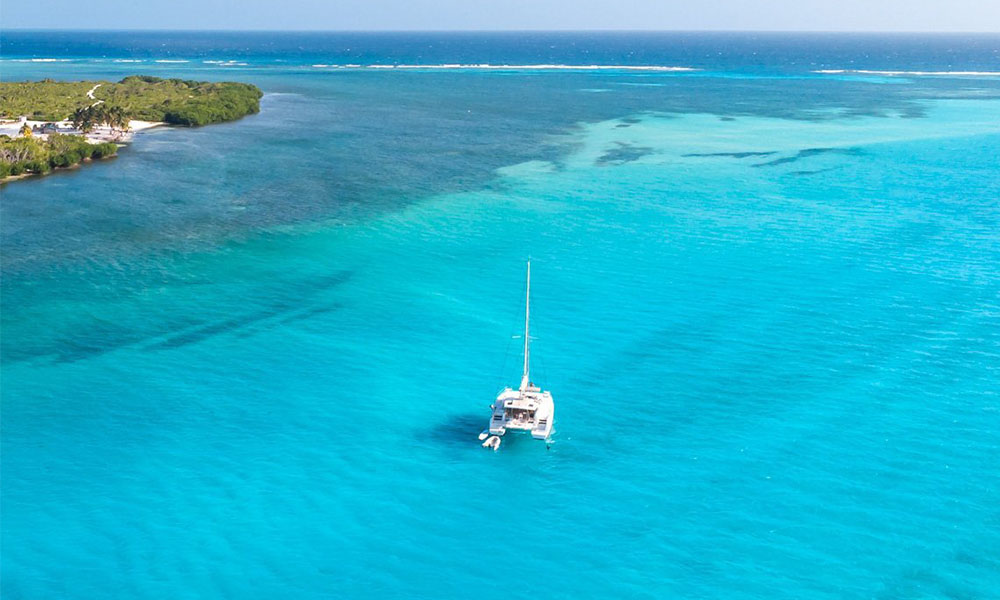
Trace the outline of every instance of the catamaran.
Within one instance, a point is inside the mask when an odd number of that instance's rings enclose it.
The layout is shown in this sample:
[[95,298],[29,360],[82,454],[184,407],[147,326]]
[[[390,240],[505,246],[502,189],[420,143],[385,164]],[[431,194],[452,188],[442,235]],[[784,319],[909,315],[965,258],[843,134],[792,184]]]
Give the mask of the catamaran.
[[554,416],[554,404],[551,393],[543,390],[530,380],[530,260],[527,264],[525,315],[523,353],[523,372],[519,388],[515,390],[509,387],[504,388],[491,406],[492,413],[488,428],[479,435],[484,447],[499,449],[500,437],[510,430],[529,431],[534,439],[547,439],[552,431]]

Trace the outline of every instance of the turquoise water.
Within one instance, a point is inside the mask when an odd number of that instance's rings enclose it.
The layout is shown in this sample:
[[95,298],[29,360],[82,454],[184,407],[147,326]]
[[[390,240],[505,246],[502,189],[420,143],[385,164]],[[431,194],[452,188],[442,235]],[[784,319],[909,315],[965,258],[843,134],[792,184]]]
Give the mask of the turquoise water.
[[[185,63],[143,63],[143,73],[255,81],[265,92],[261,114],[228,125],[145,133],[113,162],[8,185],[2,189],[2,586],[4,598],[327,598],[499,596],[681,598],[992,598],[1000,587],[1000,87],[997,77],[821,75],[785,64],[695,65],[699,72],[579,72],[512,70],[329,71],[289,53],[287,66],[246,51],[246,67],[198,62],[232,58],[197,47]],[[537,380],[554,394],[558,410],[552,443],[508,438],[498,454],[483,450],[476,439],[497,389],[518,381],[523,261],[533,260],[533,356]],[[59,45],[42,54],[4,55],[4,79],[110,77],[136,71],[121,49],[88,58]],[[898,70],[937,69],[938,54],[895,53],[868,59]],[[827,42],[778,39],[763,55],[824,53]],[[987,71],[992,51],[947,69]],[[684,52],[660,50],[653,64],[683,66]],[[866,46],[856,41],[855,63],[819,67],[865,69]],[[493,63],[489,43],[462,54]],[[960,58],[985,42],[951,42]],[[72,62],[20,62],[62,53]]]

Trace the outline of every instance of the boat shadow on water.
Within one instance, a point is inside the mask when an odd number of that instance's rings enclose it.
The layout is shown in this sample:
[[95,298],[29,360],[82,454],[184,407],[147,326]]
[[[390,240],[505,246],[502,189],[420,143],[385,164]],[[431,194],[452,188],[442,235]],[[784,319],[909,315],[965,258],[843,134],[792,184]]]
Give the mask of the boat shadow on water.
[[442,421],[439,425],[431,429],[429,437],[444,446],[462,445],[478,449],[479,443],[477,436],[483,428],[484,419],[482,415],[469,413],[450,416]]

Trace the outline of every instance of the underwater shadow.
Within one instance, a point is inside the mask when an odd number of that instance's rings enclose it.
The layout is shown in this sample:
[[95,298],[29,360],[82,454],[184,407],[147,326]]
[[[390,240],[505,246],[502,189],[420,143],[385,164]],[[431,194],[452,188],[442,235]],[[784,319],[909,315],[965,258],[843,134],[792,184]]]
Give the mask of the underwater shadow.
[[595,161],[595,166],[620,165],[638,160],[643,157],[653,153],[654,149],[650,147],[638,146],[629,143],[621,142],[616,142],[617,147],[607,151]]
[[750,157],[768,156],[776,153],[776,151],[748,151],[744,152],[726,152],[704,153],[693,153],[683,154],[682,157],[727,157],[740,159]]
[[477,438],[478,434],[486,427],[489,421],[488,414],[485,410],[482,415],[464,414],[450,416],[431,429],[428,435],[435,443],[446,446],[465,446],[474,444],[478,446],[481,442]]
[[814,156],[825,154],[836,154],[848,156],[859,156],[864,152],[857,148],[843,148],[823,147],[821,148],[809,148],[799,151],[794,156],[780,158],[765,162],[751,165],[754,167],[771,167],[794,162]]

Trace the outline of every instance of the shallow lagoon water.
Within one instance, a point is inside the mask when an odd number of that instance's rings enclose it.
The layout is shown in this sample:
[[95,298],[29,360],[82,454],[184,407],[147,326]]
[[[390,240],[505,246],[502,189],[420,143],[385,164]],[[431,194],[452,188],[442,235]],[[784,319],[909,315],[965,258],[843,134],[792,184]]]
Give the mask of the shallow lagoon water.
[[[844,598],[989,598],[1000,585],[998,498],[1000,447],[1000,237],[1000,128],[995,83],[987,79],[887,85],[833,80],[827,96],[802,79],[660,75],[662,86],[633,93],[632,74],[401,73],[305,76],[296,68],[244,72],[268,91],[261,115],[219,127],[152,132],[109,163],[3,188],[3,589],[5,597],[467,597],[471,592],[576,597]],[[475,442],[496,389],[517,379],[523,260],[532,256],[536,375],[557,401],[556,432],[550,446],[510,439],[497,454]],[[74,77],[78,67],[26,64],[23,72]],[[504,560],[523,576],[524,585],[498,589]]]

